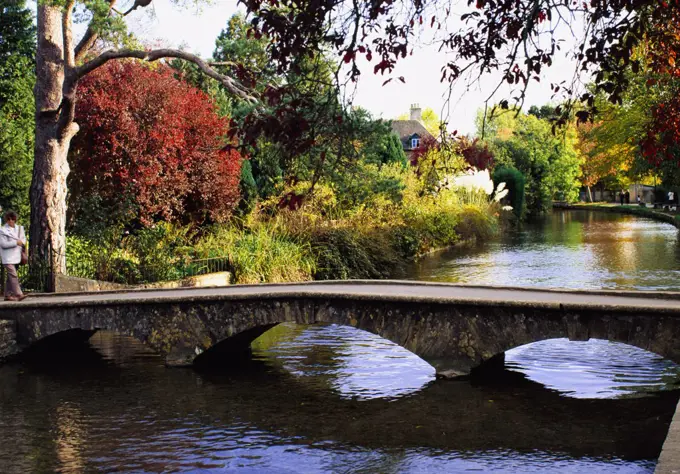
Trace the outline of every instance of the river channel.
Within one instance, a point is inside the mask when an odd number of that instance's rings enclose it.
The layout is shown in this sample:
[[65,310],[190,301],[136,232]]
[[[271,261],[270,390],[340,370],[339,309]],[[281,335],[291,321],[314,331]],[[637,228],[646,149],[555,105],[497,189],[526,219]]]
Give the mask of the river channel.
[[[88,344],[66,353],[37,354],[35,358],[0,366],[0,473],[61,472],[122,472],[299,473],[629,473],[652,472],[680,393],[680,367],[634,347],[600,341],[576,342],[552,339],[508,351],[505,370],[462,381],[438,381],[431,367],[413,354],[377,336],[350,327],[282,325],[273,328],[254,343],[252,358],[205,372],[165,368],[160,358],[134,339],[106,332],[95,333]],[[453,250],[428,257],[409,270],[412,279],[514,286],[680,290],[680,243],[677,229],[669,225],[630,216],[573,211],[556,213],[484,245]]]

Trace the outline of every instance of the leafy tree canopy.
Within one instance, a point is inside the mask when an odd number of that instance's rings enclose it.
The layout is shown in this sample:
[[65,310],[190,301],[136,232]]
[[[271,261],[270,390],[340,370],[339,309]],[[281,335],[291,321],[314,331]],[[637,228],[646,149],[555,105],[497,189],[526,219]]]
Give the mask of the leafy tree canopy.
[[[347,65],[350,78],[355,80],[361,73],[359,57],[371,63],[370,71],[390,75],[399,60],[408,56],[419,38],[426,38],[448,54],[446,63],[442,65],[442,81],[455,81],[471,73],[501,72],[502,81],[513,85],[518,102],[522,102],[529,84],[534,80],[540,81],[543,70],[551,65],[558,54],[563,54],[559,41],[560,23],[582,21],[587,27],[575,41],[571,51],[582,71],[594,73],[594,91],[586,91],[580,98],[592,108],[595,94],[602,91],[612,102],[619,102],[628,84],[627,70],[639,70],[640,62],[631,56],[633,48],[649,37],[662,46],[653,60],[657,69],[674,65],[680,46],[676,29],[680,10],[680,0],[626,0],[581,2],[537,2],[533,0],[519,0],[514,2],[470,1],[465,5],[444,5],[433,0],[420,0],[396,2],[391,0],[298,2],[294,0],[244,0],[245,7],[253,14],[252,23],[256,35],[264,35],[273,40],[267,45],[278,69],[295,69],[301,59],[312,51],[333,49]],[[551,84],[553,92],[577,93],[570,83]],[[580,120],[588,117],[588,110],[578,110]],[[560,109],[564,123],[571,118]],[[507,108],[509,102],[503,101],[500,105]]]
[[0,193],[0,205],[7,209],[11,208],[19,212],[25,219],[29,215],[29,190],[33,165],[34,123],[35,108],[33,94],[34,83],[35,28],[31,11],[26,8],[23,0],[0,0]]
[[[578,195],[581,157],[576,148],[577,138],[575,129],[571,127],[563,134],[553,135],[551,122],[531,114],[518,113],[514,110],[509,110],[491,119],[486,128],[486,135],[497,164],[515,168],[524,174],[527,211],[532,214],[541,213],[549,210],[553,199],[573,201]],[[481,113],[478,122],[482,122]]]
[[228,218],[238,201],[241,158],[237,152],[226,147],[225,135],[228,131],[228,120],[217,115],[214,106],[205,93],[175,78],[171,69],[162,65],[152,68],[132,60],[108,64],[89,75],[81,82],[81,98],[77,110],[77,119],[82,124],[81,130],[74,140],[70,157],[72,172],[70,177],[71,205],[74,215],[73,223],[78,224],[79,213],[94,210],[93,214],[82,216],[94,222],[101,216],[126,224],[137,217],[142,224],[149,225],[157,219],[184,222],[222,221]]

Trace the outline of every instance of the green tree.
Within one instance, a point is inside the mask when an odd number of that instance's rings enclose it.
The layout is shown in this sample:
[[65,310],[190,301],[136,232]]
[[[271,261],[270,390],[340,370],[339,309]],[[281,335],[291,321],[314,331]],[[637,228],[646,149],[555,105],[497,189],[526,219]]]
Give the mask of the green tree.
[[524,198],[525,186],[525,179],[523,174],[518,170],[512,167],[499,166],[494,169],[493,180],[496,187],[501,183],[505,183],[508,190],[508,195],[506,199],[510,202],[515,216],[519,219],[521,219],[525,210],[525,202]]
[[334,73],[336,64],[321,53],[301,56],[295,68],[285,72],[279,72],[275,69],[267,48],[270,42],[266,37],[250,34],[252,27],[239,12],[229,19],[225,28],[218,37],[213,55],[214,65],[221,73],[235,77],[264,98],[254,114],[255,105],[236,97],[228,97],[228,108],[231,116],[246,135],[252,130],[257,130],[257,138],[246,145],[246,153],[249,157],[258,197],[265,199],[281,191],[283,182],[309,181],[311,190],[328,169],[339,165],[339,160],[333,157],[349,146],[349,141],[339,140],[339,133],[343,126],[341,118],[343,112],[334,83]]
[[359,151],[364,162],[378,165],[396,163],[400,164],[405,168],[407,165],[407,158],[400,140],[398,136],[392,131],[390,122],[379,120],[374,120],[367,111],[360,109],[355,109],[354,116],[356,120],[357,133],[362,144]]
[[30,10],[26,9],[24,1],[12,0],[0,0],[0,82],[0,128],[0,207],[15,209],[27,219],[29,212],[29,192],[33,162],[34,122],[35,110],[33,92],[35,81],[34,71],[35,31]]
[[[23,57],[33,61],[35,54],[36,40],[35,36],[36,32],[33,23],[33,15],[31,11],[26,8],[25,0],[0,0],[0,70],[4,71],[0,72],[5,78],[13,76],[12,68],[8,68],[8,62],[17,57]],[[0,105],[5,99],[2,89],[0,91]]]
[[243,160],[241,167],[241,171],[239,187],[241,199],[239,203],[238,209],[240,213],[245,214],[249,213],[253,208],[257,199],[257,185],[253,176],[251,164],[249,160]]
[[[517,110],[507,110],[493,117],[486,123],[485,132],[495,156],[497,165],[503,165],[516,168],[525,176],[525,193],[527,210],[530,215],[549,211],[553,200],[561,200],[574,201],[578,196],[581,156],[576,149],[577,137],[574,127],[568,127],[564,133],[554,134],[550,120],[538,118],[535,114],[517,114]],[[479,129],[483,119],[480,115],[477,120]]]

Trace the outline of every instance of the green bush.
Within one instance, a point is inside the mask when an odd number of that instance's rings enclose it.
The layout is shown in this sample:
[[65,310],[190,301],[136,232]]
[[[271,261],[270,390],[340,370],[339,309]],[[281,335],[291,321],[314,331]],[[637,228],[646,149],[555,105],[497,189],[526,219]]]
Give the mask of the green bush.
[[497,186],[504,181],[508,190],[508,200],[513,208],[514,215],[519,219],[523,217],[525,205],[525,177],[520,171],[512,167],[506,166],[499,166],[494,170],[493,177],[494,185]]
[[391,236],[393,241],[393,245],[403,259],[412,259],[418,256],[420,249],[420,236],[416,230],[407,226],[400,226],[393,229]]
[[435,248],[447,247],[452,245],[459,241],[459,237],[456,228],[458,224],[458,217],[456,209],[443,206],[427,205],[425,204],[420,207],[412,207],[404,211],[404,219],[406,226],[414,232],[414,236],[418,242],[418,248],[417,255],[425,253]]

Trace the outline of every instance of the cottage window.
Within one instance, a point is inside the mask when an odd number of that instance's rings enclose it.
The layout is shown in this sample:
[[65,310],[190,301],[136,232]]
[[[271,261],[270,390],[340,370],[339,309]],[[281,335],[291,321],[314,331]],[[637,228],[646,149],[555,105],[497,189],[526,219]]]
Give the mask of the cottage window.
[[414,149],[419,148],[420,146],[420,138],[415,137],[411,139],[411,148]]

